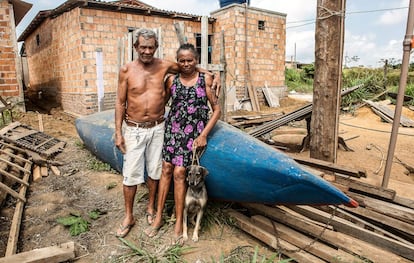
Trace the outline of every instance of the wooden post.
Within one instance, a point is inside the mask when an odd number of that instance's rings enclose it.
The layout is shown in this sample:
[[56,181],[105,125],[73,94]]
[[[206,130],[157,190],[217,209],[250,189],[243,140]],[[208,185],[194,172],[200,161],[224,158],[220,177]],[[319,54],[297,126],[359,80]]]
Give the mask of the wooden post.
[[202,68],[206,69],[207,68],[208,60],[208,17],[206,16],[202,16],[201,21],[201,59],[200,63]]
[[187,42],[186,38],[184,34],[184,22],[182,21],[178,22],[175,22],[174,25],[177,36],[180,46],[185,43]]
[[222,113],[221,120],[227,122],[227,102],[226,97],[227,93],[226,82],[226,69],[225,48],[225,43],[224,32],[222,29],[220,36],[220,64],[222,65],[223,69],[220,73],[221,83],[221,90],[219,99],[221,110],[222,108]]
[[335,163],[338,145],[338,125],[340,101],[342,66],[344,22],[345,0],[317,0],[317,14],[315,36],[315,70],[313,102],[313,108],[311,126],[310,157]]

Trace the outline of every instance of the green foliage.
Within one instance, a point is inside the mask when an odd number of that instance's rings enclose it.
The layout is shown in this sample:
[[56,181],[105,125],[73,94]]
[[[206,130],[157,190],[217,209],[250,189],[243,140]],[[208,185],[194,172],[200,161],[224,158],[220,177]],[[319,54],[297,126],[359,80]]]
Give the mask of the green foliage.
[[85,147],[84,143],[80,140],[78,139],[77,139],[74,144],[76,144],[74,145],[81,149],[84,149]]
[[15,115],[18,115],[17,112],[8,110],[4,110],[1,114],[2,114],[2,117],[0,119],[0,127],[2,127],[6,126],[12,122],[12,117],[14,118],[18,117]]
[[106,184],[106,189],[109,190],[116,187],[117,185],[117,183],[115,182],[110,182],[107,186]]
[[[397,93],[401,72],[401,68],[389,63],[387,69],[381,68],[372,69],[359,67],[343,69],[342,76],[342,87],[347,88],[353,87],[360,84],[364,86],[341,98],[341,107],[346,107],[351,108],[356,105],[361,104],[363,100],[383,99],[387,98],[387,90],[393,90]],[[294,90],[298,92],[311,93],[313,89],[314,65],[307,65],[300,69],[286,69],[285,74],[286,85],[287,85],[289,91]],[[414,70],[408,73],[406,90],[405,95],[414,96]],[[412,100],[404,103],[407,105],[414,105],[414,101]],[[414,64],[411,64],[409,68],[414,69]]]
[[138,247],[132,242],[123,238],[118,238],[122,243],[131,249],[130,253],[118,257],[112,262],[116,263],[121,262],[147,262],[154,263],[158,262],[173,263],[182,263],[186,262],[180,257],[185,253],[189,251],[194,248],[183,246],[175,245],[171,246],[167,246],[163,249],[159,249],[156,254],[149,251],[143,247]]
[[292,69],[286,68],[285,73],[285,80],[289,91],[296,90],[294,91],[300,92],[307,93],[312,91],[313,87],[313,72],[311,68],[307,68],[306,70],[298,69]]
[[100,218],[101,214],[102,215],[107,213],[104,211],[100,211],[99,209],[95,209],[91,211],[88,214],[88,215],[91,219],[96,220],[99,218]]
[[270,263],[274,262],[285,263],[290,262],[293,260],[291,259],[285,259],[280,261],[276,261],[278,257],[278,254],[276,253],[271,254],[269,258],[265,255],[259,255],[259,248],[256,246],[252,252],[253,248],[250,246],[239,246],[232,250],[229,255],[221,255],[219,261],[217,262],[224,263]]
[[71,236],[76,236],[80,234],[89,230],[89,225],[90,223],[78,215],[71,214],[70,216],[66,217],[59,218],[58,217],[57,222],[67,227],[69,227],[69,229]]
[[87,165],[88,169],[96,171],[107,171],[114,172],[114,171],[108,163],[105,163],[97,159],[96,157],[92,156],[91,158],[87,160]]

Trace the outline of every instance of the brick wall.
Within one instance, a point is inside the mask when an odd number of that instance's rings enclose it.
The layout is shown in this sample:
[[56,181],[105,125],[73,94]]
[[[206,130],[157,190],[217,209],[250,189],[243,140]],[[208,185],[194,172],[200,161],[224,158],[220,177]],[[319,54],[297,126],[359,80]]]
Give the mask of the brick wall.
[[[190,43],[196,44],[195,33],[201,33],[201,22],[171,17],[159,17],[155,15],[145,15],[78,7],[52,18],[47,19],[25,40],[28,65],[30,71],[29,78],[31,93],[36,95],[39,90],[44,95],[50,94],[66,111],[81,115],[87,115],[101,110],[114,108],[118,77],[118,71],[121,65],[127,63],[132,53],[132,30],[144,27],[159,30],[161,46],[159,47],[160,57],[175,61],[175,54],[179,44],[174,26],[175,22],[184,23],[184,34]],[[279,87],[284,85],[285,23],[285,15],[278,13],[249,7],[245,17],[246,10],[243,5],[231,5],[212,14],[217,20],[213,25],[209,25],[210,34],[213,34],[212,53],[213,64],[219,64],[220,46],[220,33],[224,30],[225,40],[225,54],[227,66],[226,87],[237,87],[237,95],[239,99],[245,97],[247,84],[258,90],[259,101],[264,102],[262,87]],[[103,79],[98,82],[97,75],[97,63],[102,63]],[[98,92],[104,95],[98,106]],[[103,57],[101,61],[96,60],[98,55]],[[247,53],[244,51],[247,43]],[[264,23],[259,30],[260,23]],[[247,23],[247,32],[244,31]],[[99,83],[103,84],[98,88]]]
[[[251,86],[257,89],[259,101],[263,104],[265,103],[264,96],[260,88],[267,86],[271,88],[284,86],[285,80],[284,76],[285,46],[285,35],[286,15],[279,13],[251,7],[246,7],[243,5],[231,5],[212,13],[211,16],[217,19],[214,28],[216,35],[223,31],[225,44],[225,55],[227,67],[226,83],[229,88],[236,87],[237,90],[236,95],[237,99],[241,99],[246,98],[247,90],[247,86]],[[219,52],[215,52],[213,60],[217,63],[219,62]],[[215,36],[215,46],[218,50],[220,38]]]
[[0,95],[4,97],[14,97],[18,98],[21,94],[21,84],[19,84],[19,78],[17,48],[17,43],[15,33],[15,26],[12,5],[7,1],[0,1]]
[[[51,92],[51,88],[57,92],[56,100],[62,105],[63,109],[74,114],[87,115],[98,111],[97,64],[96,56],[98,51],[102,53],[103,63],[103,81],[104,97],[101,103],[101,110],[114,108],[118,77],[118,72],[121,65],[127,62],[128,56],[128,46],[132,48],[128,40],[128,36],[130,29],[145,27],[155,29],[161,29],[161,57],[175,61],[175,53],[179,45],[175,31],[174,23],[179,21],[172,18],[166,18],[90,9],[76,8],[53,19],[49,19],[42,23],[25,41],[27,49],[28,61],[30,72],[30,86],[33,91]],[[195,44],[195,33],[200,33],[201,27],[199,22],[184,21],[185,35],[189,42]]]

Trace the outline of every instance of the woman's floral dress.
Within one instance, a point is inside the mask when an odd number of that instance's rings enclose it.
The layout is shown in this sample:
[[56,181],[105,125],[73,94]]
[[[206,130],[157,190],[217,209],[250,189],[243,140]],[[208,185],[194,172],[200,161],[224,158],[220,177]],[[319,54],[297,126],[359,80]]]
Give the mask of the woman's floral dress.
[[163,151],[163,157],[164,161],[169,162],[176,166],[181,166],[186,167],[192,163],[192,147],[194,139],[196,139],[203,130],[209,118],[209,108],[207,103],[207,99],[204,74],[199,72],[199,76],[195,86],[189,87],[184,86],[181,82],[178,75],[175,76],[171,89],[172,104],[166,121]]

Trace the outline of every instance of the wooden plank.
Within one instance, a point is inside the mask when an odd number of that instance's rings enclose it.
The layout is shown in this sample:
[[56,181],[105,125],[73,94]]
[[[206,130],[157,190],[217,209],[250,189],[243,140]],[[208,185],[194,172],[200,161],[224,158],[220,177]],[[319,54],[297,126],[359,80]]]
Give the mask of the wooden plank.
[[10,161],[0,157],[0,162],[3,162],[11,166],[16,168],[21,171],[25,173],[30,173],[31,171],[25,169],[25,168],[15,164],[16,163],[14,163]]
[[0,135],[3,135],[7,133],[17,127],[21,125],[21,123],[19,122],[14,122],[12,123],[11,123],[5,127],[0,130]]
[[376,196],[390,200],[394,200],[396,193],[394,190],[375,186],[370,184],[348,178],[338,175],[335,179],[336,183],[344,185],[352,189],[360,191]]
[[0,183],[0,189],[6,192],[11,195],[17,199],[22,200],[20,201],[26,202],[26,198],[25,198],[21,196],[11,188],[3,183],[1,181]]
[[[393,110],[386,106],[379,103],[374,102],[369,100],[363,100],[363,101],[371,106],[374,112],[378,113],[378,111],[382,113],[381,117],[386,120],[392,123],[393,122],[394,114],[394,110]],[[400,124],[405,127],[414,127],[414,121],[407,117],[403,115],[401,115],[400,118]]]
[[414,224],[414,209],[409,208],[388,202],[383,201],[379,200],[366,196],[354,193],[349,192],[348,195],[355,199],[364,207],[371,210],[376,211],[385,215],[404,221],[411,224]]
[[314,219],[325,223],[329,222],[336,230],[364,241],[369,242],[375,245],[383,248],[398,255],[404,256],[411,260],[414,260],[414,246],[408,245],[399,241],[390,238],[365,229],[349,222],[343,219],[337,217],[331,218],[330,214],[308,206],[288,206],[293,210]]
[[280,104],[278,94],[275,94],[272,89],[270,89],[265,83],[265,87],[262,88],[263,92],[265,96],[266,100],[268,103],[270,107],[280,107]]
[[362,177],[366,177],[366,171],[364,170],[359,170],[353,169],[330,162],[317,159],[313,158],[309,158],[296,156],[291,155],[294,160],[299,163],[302,164],[320,169],[328,171],[330,171],[341,174],[355,177],[359,178]]
[[25,158],[18,155],[16,155],[7,151],[6,151],[2,149],[0,149],[0,152],[3,153],[4,153],[13,158],[16,159],[23,161],[27,163],[31,163],[29,164],[33,163],[29,160]]
[[12,149],[18,152],[25,153],[26,153],[26,150],[12,144],[6,142],[2,140],[0,140],[0,144],[4,146]]
[[349,208],[341,205],[341,209],[370,219],[380,223],[383,225],[385,225],[414,236],[414,225],[405,222],[385,215],[376,211],[364,208],[360,206],[356,208]]
[[202,68],[206,69],[207,68],[208,60],[208,25],[209,25],[207,16],[202,16],[201,19],[201,46],[200,63],[202,67]]
[[36,165],[35,165],[33,169],[33,181],[35,182],[39,181],[42,177],[40,169],[40,166]]
[[48,167],[46,166],[40,166],[40,172],[42,177],[47,177],[48,175]]
[[[6,176],[14,181],[24,185],[28,186],[28,183],[23,181],[23,180],[15,175],[8,172],[0,168],[0,174],[4,175],[5,176]],[[25,173],[28,174],[30,173]]]
[[254,88],[249,85],[248,84],[247,91],[248,89],[248,93],[252,107],[253,111],[258,111],[258,105],[256,103],[257,100],[256,99],[254,91]]
[[[10,256],[16,253],[18,240],[19,240],[19,235],[21,223],[21,220],[25,203],[25,202],[18,200],[16,204],[9,235],[5,256]],[[21,189],[20,187],[19,195],[25,197],[27,192],[28,186],[24,185],[22,185]],[[30,174],[25,174],[23,178],[24,181],[28,184],[30,180]],[[31,164],[26,163],[24,168],[30,169]]]
[[54,175],[59,176],[61,175],[61,171],[56,166],[52,165],[51,167],[50,165],[50,168]]
[[414,209],[414,200],[406,198],[399,196],[395,196],[395,199],[394,197],[393,202],[399,205]]
[[266,118],[255,119],[247,120],[236,122],[229,123],[232,125],[236,127],[244,125],[259,124],[265,122],[270,121],[274,119],[273,117],[264,117]]
[[[348,211],[345,210],[340,207],[338,207],[336,211],[335,216],[342,218],[353,223],[366,229],[371,230],[382,235],[386,236],[412,246],[414,246],[414,244],[411,242],[395,234],[388,231],[382,227],[380,227],[360,217],[356,216],[352,213],[352,210]],[[332,206],[322,206],[318,207],[314,207],[328,213],[332,213],[332,211],[336,208]],[[358,208],[367,210],[361,207],[358,207]]]
[[301,248],[310,253],[328,262],[338,262],[339,260],[342,262],[363,262],[363,260],[357,258],[353,255],[339,249],[334,248],[319,242],[318,243],[316,239],[312,239],[307,236],[284,225],[276,222],[270,219],[260,215],[256,215],[251,217],[252,222],[257,224],[262,227],[267,231],[296,246]]
[[62,244],[38,249],[31,250],[33,251],[24,252],[10,256],[0,258],[0,263],[8,263],[12,262],[27,263],[55,263],[64,262],[75,258],[75,246],[73,241]]
[[287,225],[295,229],[304,233],[315,237],[320,236],[320,239],[328,243],[349,253],[357,255],[361,258],[365,258],[375,262],[386,262],[412,263],[412,261],[361,240],[336,231],[326,230],[321,234],[324,228],[313,224],[294,216],[287,212],[282,210],[277,207],[271,207],[261,204],[242,203],[241,205],[260,214]]
[[38,113],[39,130],[40,132],[44,132],[44,128],[42,114]]
[[234,210],[230,209],[225,212],[233,218],[234,218],[238,226],[244,231],[257,238],[271,247],[278,250],[280,245],[284,249],[280,252],[298,262],[310,262],[315,263],[319,262],[323,263],[324,261],[306,252],[302,251],[295,252],[296,250],[300,250],[299,248],[279,238],[279,239],[272,234],[259,227],[251,222],[249,218],[242,214]]
[[178,22],[174,22],[174,24],[175,32],[176,32],[179,43],[181,45],[187,42],[186,38],[184,34],[184,22],[182,21]]

